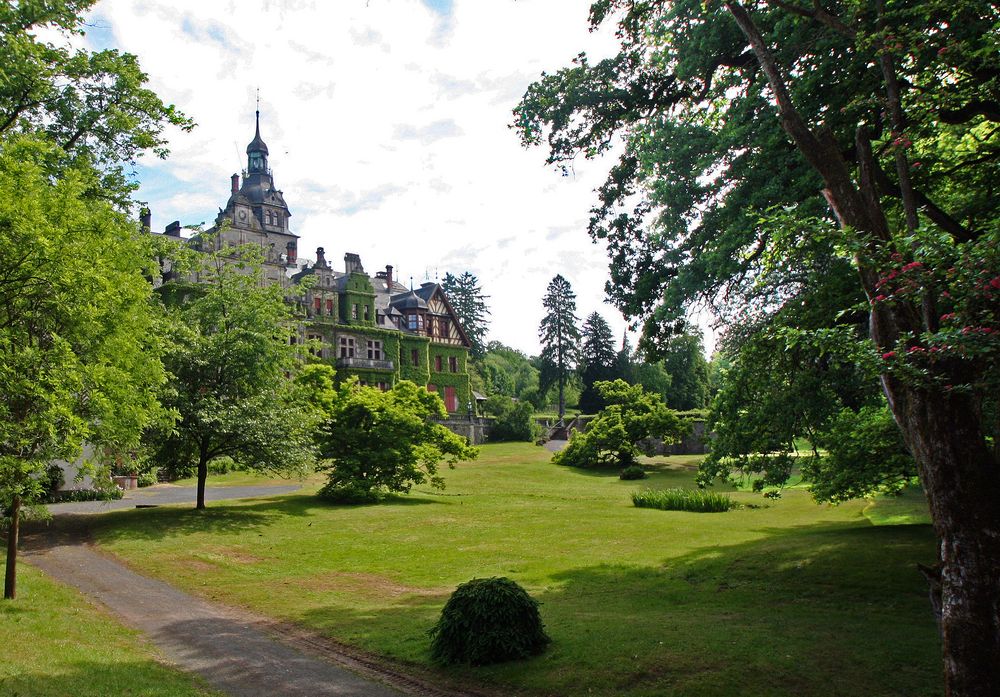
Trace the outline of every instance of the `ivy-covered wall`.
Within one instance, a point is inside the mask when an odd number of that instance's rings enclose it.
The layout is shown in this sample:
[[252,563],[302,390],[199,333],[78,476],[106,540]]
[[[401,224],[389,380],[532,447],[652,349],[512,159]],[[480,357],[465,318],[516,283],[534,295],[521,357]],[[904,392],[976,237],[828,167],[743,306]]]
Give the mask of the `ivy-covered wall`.
[[[391,386],[403,378],[422,386],[433,384],[444,399],[444,387],[454,387],[456,394],[456,413],[464,414],[471,399],[471,389],[468,371],[468,349],[461,346],[451,346],[434,343],[427,337],[410,335],[394,330],[381,329],[363,321],[349,322],[343,320],[337,324],[321,321],[305,322],[301,335],[322,334],[325,352],[323,358],[336,369],[336,379],[338,383],[353,376],[369,384],[385,383]],[[355,358],[367,358],[367,340],[382,341],[382,360],[392,361],[394,370],[390,371],[356,367],[337,367],[340,348],[339,338],[345,335],[355,337]],[[449,360],[453,356],[456,360],[457,373],[449,371]],[[441,356],[442,372],[435,371],[434,358]],[[417,350],[417,365],[413,365],[412,350]],[[351,292],[343,292],[341,298],[351,298]]]
[[[339,316],[342,321],[354,326],[362,326],[375,328],[375,298],[374,289],[367,274],[356,272],[352,272],[348,278],[343,291],[340,296],[340,311]],[[354,317],[354,305],[358,305],[357,318]]]
[[[443,345],[430,342],[428,353],[430,374],[427,383],[435,385],[443,399],[444,387],[452,387],[456,389],[457,406],[456,413],[463,413],[467,410],[471,397],[470,379],[467,370],[468,349],[464,347]],[[450,372],[449,367],[449,357],[455,357],[457,361],[457,372]],[[435,360],[437,356],[441,356],[442,371],[435,371],[436,364]]]
[[[403,335],[399,344],[398,362],[400,378],[411,381],[419,385],[427,385],[430,377],[428,350],[430,343],[429,338]],[[413,364],[412,355],[413,349],[418,351],[416,366]]]

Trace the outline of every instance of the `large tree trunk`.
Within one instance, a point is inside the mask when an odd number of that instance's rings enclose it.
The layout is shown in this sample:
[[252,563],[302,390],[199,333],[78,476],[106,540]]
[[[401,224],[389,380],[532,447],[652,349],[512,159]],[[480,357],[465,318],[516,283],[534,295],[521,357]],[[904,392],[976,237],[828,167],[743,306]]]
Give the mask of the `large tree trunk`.
[[205,509],[205,493],[207,478],[207,468],[208,458],[206,453],[202,451],[199,458],[197,473],[197,498],[196,509],[200,510]]
[[891,379],[885,379],[884,385],[897,421],[920,470],[921,480],[928,497],[935,530],[940,541],[942,600],[941,622],[947,695],[955,697],[984,697],[1000,695],[1000,467],[986,444],[975,405],[969,396],[930,394],[906,387]]
[[16,596],[16,562],[19,532],[19,525],[21,502],[20,496],[14,495],[10,511],[10,524],[8,530],[4,593],[4,599],[13,600]]

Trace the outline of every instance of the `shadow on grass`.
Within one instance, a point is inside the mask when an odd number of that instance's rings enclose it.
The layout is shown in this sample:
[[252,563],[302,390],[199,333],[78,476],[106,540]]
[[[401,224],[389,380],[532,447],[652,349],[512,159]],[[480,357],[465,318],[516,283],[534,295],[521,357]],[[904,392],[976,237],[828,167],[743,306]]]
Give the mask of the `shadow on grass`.
[[[706,548],[666,560],[650,559],[650,567],[603,565],[568,570],[554,575],[545,588],[528,588],[538,601],[553,644],[545,655],[533,660],[483,668],[455,667],[442,672],[453,678],[549,694],[582,694],[718,696],[755,695],[810,697],[845,695],[908,697],[941,694],[940,646],[924,583],[914,564],[935,559],[934,537],[929,526],[872,527],[849,524],[820,524],[788,529],[759,530],[766,537],[735,545]],[[412,595],[386,599],[386,608],[361,610],[355,606],[331,606],[304,612],[298,621],[339,636],[350,636],[404,660],[427,663],[429,641],[424,633],[436,620],[447,594]]]
[[218,695],[205,688],[199,689],[197,680],[186,677],[152,660],[140,661],[112,661],[75,660],[56,662],[51,671],[23,672],[0,680],[0,694],[4,697],[59,697],[70,695],[77,697],[106,697],[110,695],[141,695],[145,697],[173,697]]
[[412,497],[393,497],[377,503],[347,505],[325,501],[314,495],[292,494],[269,498],[211,502],[206,509],[198,510],[191,507],[163,506],[153,508],[120,510],[99,514],[64,514],[47,521],[36,521],[24,526],[24,536],[26,545],[39,550],[95,535],[105,542],[112,543],[122,539],[155,541],[168,537],[202,533],[225,534],[258,531],[281,519],[313,517],[318,510],[366,508],[370,506],[412,506],[442,504],[449,502]]

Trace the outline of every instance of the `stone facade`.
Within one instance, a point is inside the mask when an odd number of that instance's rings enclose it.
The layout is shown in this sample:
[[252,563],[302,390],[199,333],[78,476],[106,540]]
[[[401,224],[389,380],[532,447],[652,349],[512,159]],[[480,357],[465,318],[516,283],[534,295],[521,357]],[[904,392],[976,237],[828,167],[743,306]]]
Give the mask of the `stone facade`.
[[[247,147],[247,169],[242,175],[232,174],[229,199],[210,230],[191,238],[190,243],[198,249],[218,251],[230,246],[253,244],[262,247],[265,280],[289,289],[288,301],[295,304],[299,330],[292,340],[307,345],[313,356],[334,366],[339,381],[355,375],[362,383],[386,389],[405,378],[439,393],[450,413],[468,414],[472,398],[467,365],[471,345],[440,284],[428,282],[410,289],[395,280],[391,265],[371,276],[364,270],[360,256],[352,251],[345,254],[343,271],[335,270],[328,261],[324,247],[318,247],[314,261],[298,257],[298,236],[289,229],[290,211],[268,165],[268,149],[260,135],[259,114],[254,138]],[[163,234],[180,237],[180,226],[173,222]],[[143,225],[149,225],[148,212]]]

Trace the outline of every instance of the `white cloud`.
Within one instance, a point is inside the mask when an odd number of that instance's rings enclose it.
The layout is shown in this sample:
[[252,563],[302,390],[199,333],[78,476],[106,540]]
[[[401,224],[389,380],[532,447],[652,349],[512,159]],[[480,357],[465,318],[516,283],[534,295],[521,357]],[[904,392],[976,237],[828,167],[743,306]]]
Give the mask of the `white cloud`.
[[418,0],[207,2],[200,0],[103,0],[94,8],[121,48],[138,55],[155,91],[199,122],[192,134],[171,133],[171,158],[142,164],[159,185],[141,188],[139,198],[149,199],[158,228],[177,218],[186,223],[212,220],[229,195],[229,175],[245,167],[245,145],[252,139],[256,89],[261,88],[261,133],[270,148],[270,165],[291,209],[302,257],[321,245],[333,261],[349,251],[359,253],[369,271],[394,263],[402,280],[469,270],[478,276],[491,300],[491,337],[536,354],[542,294],[556,272],[567,276],[577,293],[580,317],[600,310],[620,335],[626,323],[603,300],[607,255],[585,235],[587,215],[610,162],[578,162],[573,176],[561,177],[545,165],[543,149],[524,151],[509,126],[518,98],[541,71],[562,68],[582,49],[602,56],[614,45],[610,30],[590,35],[586,21],[590,0],[454,1],[432,3],[437,10]]

